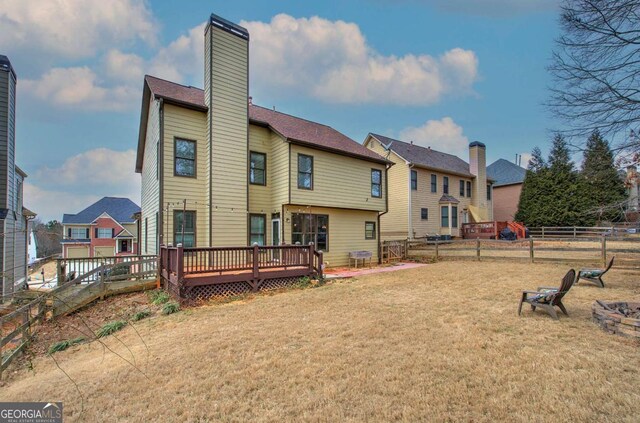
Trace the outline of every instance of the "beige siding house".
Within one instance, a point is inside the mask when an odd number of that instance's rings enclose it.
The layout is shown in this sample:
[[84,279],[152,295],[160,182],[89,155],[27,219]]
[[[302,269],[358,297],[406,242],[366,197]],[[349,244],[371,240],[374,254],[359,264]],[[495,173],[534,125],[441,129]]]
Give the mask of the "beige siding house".
[[205,31],[205,90],[185,86],[150,76],[145,76],[136,170],[142,177],[141,248],[143,254],[157,254],[159,244],[181,243],[185,246],[220,246],[273,245],[315,242],[316,248],[324,251],[325,264],[330,267],[347,265],[349,251],[369,250],[377,260],[381,216],[387,211],[387,170],[393,163],[329,126],[252,104],[248,87],[248,54],[249,35],[245,29],[213,15]]
[[487,181],[486,168],[486,146],[476,141],[469,145],[469,164],[456,156],[376,134],[369,134],[363,143],[366,147],[396,164],[388,170],[388,197],[389,211],[381,217],[381,236],[382,240],[414,238],[441,235],[456,237],[461,235],[461,227],[463,223],[489,221],[493,220],[493,208],[491,183]]

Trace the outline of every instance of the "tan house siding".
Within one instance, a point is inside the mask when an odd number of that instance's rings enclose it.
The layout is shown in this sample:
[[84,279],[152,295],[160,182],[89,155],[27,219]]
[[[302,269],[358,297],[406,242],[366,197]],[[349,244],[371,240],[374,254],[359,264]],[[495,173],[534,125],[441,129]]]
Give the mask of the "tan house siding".
[[382,240],[404,239],[408,237],[408,211],[409,185],[410,181],[409,176],[409,169],[405,161],[396,154],[385,150],[379,142],[370,137],[365,145],[373,151],[395,163],[388,171],[387,175],[388,179],[388,213],[381,217],[381,223],[380,233]]
[[[141,176],[141,225],[142,229],[141,240],[141,252],[144,254],[157,254],[156,247],[156,218],[159,211],[159,197],[160,191],[158,169],[157,145],[160,135],[160,102],[152,99],[150,103],[149,111]],[[145,221],[147,221],[148,233],[145,233]],[[148,239],[148,245],[145,245],[145,239]]]
[[[467,209],[472,200],[466,196],[466,182],[471,181],[473,186],[474,181],[471,179],[419,168],[414,168],[418,174],[418,189],[410,192],[412,193],[412,226],[414,237],[423,237],[429,235],[446,235],[459,236],[459,230],[463,222],[463,214],[465,209]],[[460,204],[451,204],[458,207],[458,223],[457,228],[442,227],[441,222],[441,207],[449,204],[439,202],[443,194],[443,182],[446,175],[449,179],[449,195],[460,201]],[[437,175],[437,192],[432,194],[431,190],[431,174]],[[459,195],[459,180],[465,181],[465,197]],[[428,208],[428,220],[423,220],[421,216],[421,208]]]
[[[381,211],[385,210],[384,184],[385,165],[295,145],[291,145],[291,172],[290,176],[291,190],[291,203],[318,206],[360,209]],[[305,154],[313,157],[313,189],[300,189],[297,182],[298,154]],[[383,194],[381,198],[371,197],[371,169],[381,170],[382,176],[382,186]]]
[[271,151],[272,150],[271,164],[272,174],[269,180],[272,185],[272,206],[279,209],[281,205],[289,203],[289,193],[290,185],[289,170],[290,166],[289,159],[289,151],[290,145],[286,140],[276,133],[270,132]]
[[280,205],[274,205],[272,198],[274,179],[273,175],[274,167],[272,150],[271,131],[266,128],[254,125],[249,125],[249,148],[250,152],[256,152],[266,154],[266,185],[249,184],[249,213],[256,214],[265,215],[266,219],[266,243],[271,245],[271,214],[275,212],[280,212]]
[[[204,246],[208,244],[208,193],[206,189],[206,173],[208,160],[206,154],[206,137],[205,133],[206,123],[206,115],[200,112],[168,104],[164,105],[164,178],[163,209],[169,204],[168,212],[166,212],[163,226],[165,242],[174,244],[174,214],[176,210],[183,210],[183,200],[187,199],[186,210],[191,211],[196,211],[196,246]],[[177,138],[196,142],[196,177],[175,176],[175,142]]]
[[522,184],[515,184],[503,186],[493,188],[493,195],[492,197],[494,210],[494,214],[493,218],[497,221],[513,221],[518,208],[518,204],[522,188]]
[[377,263],[378,257],[378,238],[371,240],[365,239],[365,222],[377,222],[378,211],[369,211],[315,207],[291,205],[285,207],[285,217],[283,221],[286,243],[291,243],[292,224],[291,217],[293,213],[300,213],[323,214],[329,216],[328,241],[328,250],[324,255],[324,260],[327,267],[348,266],[348,257],[349,251],[364,250],[373,252],[372,263]]
[[213,205],[211,218],[212,246],[224,246],[247,245],[247,219],[246,212],[248,204],[247,198],[248,184],[247,160],[248,134],[248,41],[209,24],[205,38],[205,51],[211,50],[212,54],[205,63],[205,91],[212,89],[213,99],[207,92],[208,102],[208,121],[210,125],[211,161],[211,201]]

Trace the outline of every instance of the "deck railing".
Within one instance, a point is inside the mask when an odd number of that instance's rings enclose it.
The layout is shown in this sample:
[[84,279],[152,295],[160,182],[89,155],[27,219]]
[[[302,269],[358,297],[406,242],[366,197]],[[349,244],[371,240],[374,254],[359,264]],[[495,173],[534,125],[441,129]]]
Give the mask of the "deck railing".
[[316,250],[313,244],[305,246],[301,245],[261,246],[256,245],[248,247],[205,247],[183,248],[180,244],[176,247],[162,245],[160,251],[160,260],[162,276],[168,279],[170,275],[175,275],[179,281],[187,275],[215,273],[251,271],[256,275],[262,270],[272,269],[308,268],[310,273],[322,276],[323,268],[323,252]]

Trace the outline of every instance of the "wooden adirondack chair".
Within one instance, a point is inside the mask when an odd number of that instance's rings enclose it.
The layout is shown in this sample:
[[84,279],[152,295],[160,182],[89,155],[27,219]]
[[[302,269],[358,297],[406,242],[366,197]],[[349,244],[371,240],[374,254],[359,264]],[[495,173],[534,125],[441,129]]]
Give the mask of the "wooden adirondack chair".
[[582,279],[591,282],[602,288],[605,286],[602,276],[609,271],[613,264],[615,256],[611,258],[611,259],[605,269],[581,269],[578,273],[578,279],[576,282],[577,284],[581,278]]
[[522,306],[525,302],[530,304],[533,311],[538,307],[542,309],[557,320],[558,316],[554,307],[557,306],[564,314],[568,316],[567,311],[562,302],[562,299],[566,293],[570,290],[576,279],[576,273],[574,269],[570,269],[565,275],[559,288],[547,287],[538,287],[537,291],[523,291],[518,310],[518,315],[521,315]]

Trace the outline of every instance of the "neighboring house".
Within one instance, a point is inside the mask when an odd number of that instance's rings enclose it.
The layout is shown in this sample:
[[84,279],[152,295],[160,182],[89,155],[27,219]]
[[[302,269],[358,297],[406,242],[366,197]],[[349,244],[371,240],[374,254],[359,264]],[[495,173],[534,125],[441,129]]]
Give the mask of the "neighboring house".
[[90,258],[109,257],[134,254],[138,253],[138,225],[134,215],[140,212],[140,207],[127,198],[105,197],[76,214],[64,214],[62,222],[63,228],[62,252],[63,258]]
[[37,252],[37,242],[35,234],[31,228],[29,228],[28,252],[27,259],[28,265],[31,266],[38,261]]
[[628,201],[626,213],[627,219],[631,221],[639,221],[640,211],[640,175],[638,174],[637,167],[633,165],[631,165],[626,168],[626,172],[624,177],[625,185],[627,188]]
[[369,134],[365,140],[364,146],[396,163],[388,170],[389,212],[381,218],[381,239],[392,239],[419,238],[427,236],[440,235],[460,236],[460,228],[463,223],[493,221],[491,194],[491,186],[486,177],[486,146],[479,142],[472,142],[469,146],[469,164],[456,156],[376,134]]
[[205,31],[205,90],[185,86],[149,76],[144,81],[136,170],[142,177],[141,241],[143,254],[157,254],[160,244],[182,244],[187,247],[273,245],[314,242],[317,249],[324,251],[325,262],[330,266],[347,265],[350,250],[367,250],[378,256],[379,217],[386,209],[385,173],[390,162],[329,126],[251,104],[248,83],[248,56],[249,34],[245,29],[212,14]]
[[23,207],[23,190],[24,180],[27,176],[15,163],[15,155],[16,151],[15,138],[16,90],[17,79],[16,74],[7,56],[0,55],[0,229],[2,233],[2,240],[0,244],[0,270],[1,292],[0,302],[9,298],[17,288],[26,283],[28,271],[27,256],[29,229],[30,222],[36,215]]
[[518,206],[521,191],[526,173],[526,169],[516,164],[504,159],[499,159],[487,167],[487,176],[494,180],[493,189],[494,220],[499,221],[514,221]]

